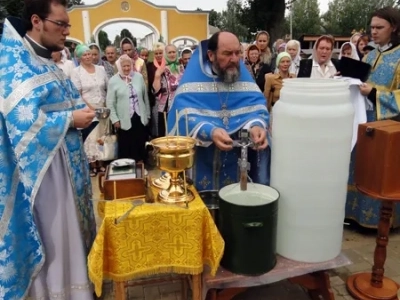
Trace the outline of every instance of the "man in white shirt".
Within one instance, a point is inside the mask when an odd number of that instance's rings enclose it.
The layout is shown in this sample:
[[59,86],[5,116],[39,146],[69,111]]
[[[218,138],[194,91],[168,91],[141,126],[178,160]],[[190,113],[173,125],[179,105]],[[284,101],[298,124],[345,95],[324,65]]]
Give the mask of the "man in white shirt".
[[56,51],[51,54],[53,60],[60,69],[62,70],[69,79],[71,76],[72,71],[75,67],[74,63],[71,61],[62,56],[62,51]]

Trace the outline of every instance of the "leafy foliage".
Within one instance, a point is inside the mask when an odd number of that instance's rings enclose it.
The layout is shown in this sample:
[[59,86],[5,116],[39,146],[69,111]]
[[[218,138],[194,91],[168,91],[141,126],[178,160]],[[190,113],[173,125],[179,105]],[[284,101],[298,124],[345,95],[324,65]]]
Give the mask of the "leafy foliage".
[[222,26],[222,13],[218,12],[214,10],[211,10],[209,13],[209,24],[218,28],[221,28]]
[[271,41],[275,40],[283,35],[283,29],[286,6],[285,0],[247,0],[244,4],[242,12],[241,20],[244,26],[249,29],[248,34],[250,39],[251,34],[261,30],[267,30],[271,37]]
[[292,20],[293,38],[297,39],[306,34],[320,34],[322,30],[321,26],[320,11],[318,3],[318,0],[296,0],[292,5]]
[[329,4],[329,9],[323,16],[323,26],[326,32],[333,34],[344,35],[350,35],[354,30],[359,31],[366,30],[369,26],[371,15],[375,10],[387,6],[393,6],[396,4],[396,0],[371,0],[367,1],[361,0],[354,0],[350,1],[346,0],[332,0]]
[[116,35],[114,40],[113,45],[118,48],[120,47],[121,38],[120,35]]
[[0,5],[1,6],[3,11],[6,15],[6,16],[10,16],[21,17],[22,15],[23,7],[23,3],[22,5],[21,1],[3,0]]
[[[123,38],[128,38],[133,42],[136,47],[137,45],[137,41],[136,39],[128,29],[122,29],[120,33],[120,37],[122,41]],[[119,45],[118,46],[119,48]]]
[[104,51],[107,46],[111,45],[111,41],[109,40],[108,35],[105,31],[101,30],[98,35],[99,43],[99,47]]
[[229,31],[235,34],[242,40],[246,39],[248,35],[248,30],[241,22],[241,16],[243,12],[242,9],[242,2],[239,0],[228,0],[227,5],[227,9],[221,13],[221,22],[220,26],[215,26],[224,30]]

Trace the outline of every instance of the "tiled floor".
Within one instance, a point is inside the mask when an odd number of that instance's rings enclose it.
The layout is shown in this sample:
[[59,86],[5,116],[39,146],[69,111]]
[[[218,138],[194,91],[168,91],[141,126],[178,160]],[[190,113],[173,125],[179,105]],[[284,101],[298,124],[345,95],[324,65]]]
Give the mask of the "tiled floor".
[[[366,230],[353,225],[346,225],[345,228],[342,248],[345,253],[354,264],[348,266],[336,269],[330,271],[331,284],[334,290],[336,300],[349,300],[353,299],[347,292],[345,284],[347,277],[351,274],[363,271],[371,270],[376,236],[376,230]],[[235,297],[234,300],[306,300],[310,299],[302,289],[298,286],[291,284],[286,281],[283,281],[278,283],[249,289],[244,293]],[[156,284],[144,286],[129,287],[127,291],[129,300],[177,300],[182,299],[182,284],[179,282],[173,282],[166,284]],[[385,275],[400,283],[400,230],[395,230],[391,232],[385,271]],[[106,282],[104,286],[104,292],[101,299],[106,300],[114,299],[113,294],[112,282]],[[96,191],[97,186],[97,179],[93,183]]]

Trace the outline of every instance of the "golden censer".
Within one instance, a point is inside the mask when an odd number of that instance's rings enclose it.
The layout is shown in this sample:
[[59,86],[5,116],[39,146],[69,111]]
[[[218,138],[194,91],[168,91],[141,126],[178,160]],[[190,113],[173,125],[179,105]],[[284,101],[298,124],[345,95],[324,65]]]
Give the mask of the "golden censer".
[[162,202],[171,204],[189,202],[193,200],[194,196],[192,192],[186,188],[187,183],[183,180],[179,178],[179,174],[192,167],[194,162],[195,148],[197,140],[193,138],[184,136],[164,136],[166,137],[157,138],[146,144],[153,146],[157,167],[161,170],[169,173],[171,176],[169,187],[160,191],[157,198]]

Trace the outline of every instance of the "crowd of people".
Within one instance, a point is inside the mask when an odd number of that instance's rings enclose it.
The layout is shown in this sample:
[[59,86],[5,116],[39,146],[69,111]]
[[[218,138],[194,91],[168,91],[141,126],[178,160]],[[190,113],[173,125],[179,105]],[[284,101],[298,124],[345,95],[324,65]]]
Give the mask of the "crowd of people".
[[[271,42],[267,31],[260,31],[252,44],[241,43],[233,33],[219,32],[197,46],[196,50],[187,47],[180,53],[175,45],[155,43],[152,49],[139,51],[133,40],[122,39],[119,49],[109,45],[103,52],[97,44],[80,44],[70,51],[64,47],[70,27],[66,0],[25,0],[23,19],[6,18],[0,48],[0,271],[0,299],[92,299],[93,295],[87,272],[86,258],[96,232],[92,206],[90,177],[105,169],[98,155],[98,147],[89,147],[110,123],[118,135],[118,158],[133,158],[138,162],[146,160],[145,141],[170,134],[185,133],[201,140],[191,176],[197,190],[219,189],[238,180],[237,160],[240,153],[232,144],[242,129],[247,129],[254,143],[249,155],[251,166],[249,175],[254,182],[269,185],[270,148],[268,141],[269,116],[280,97],[283,79],[299,77],[318,78],[336,78],[341,73],[339,59],[333,58],[335,42],[333,36],[323,35],[317,39],[311,58],[303,58],[300,44],[297,40]],[[366,98],[368,121],[390,119],[398,116],[400,108],[400,40],[400,12],[392,7],[376,10],[371,19],[371,36],[355,34],[341,49],[339,56],[363,61],[372,67],[367,81],[359,85],[359,92]],[[366,227],[377,227],[379,202],[359,194],[353,186],[353,165],[351,165],[346,216]],[[96,119],[95,108],[110,108],[109,119]],[[392,222],[394,227],[400,225],[400,209],[398,205]]]

